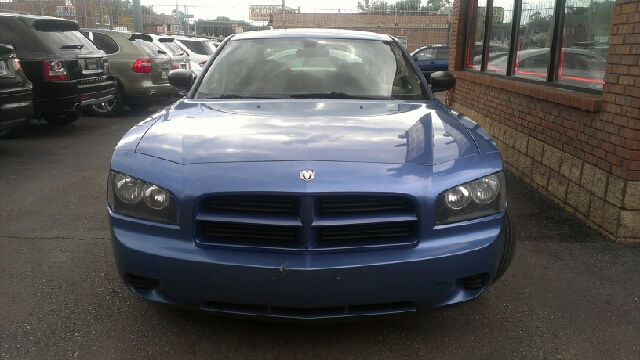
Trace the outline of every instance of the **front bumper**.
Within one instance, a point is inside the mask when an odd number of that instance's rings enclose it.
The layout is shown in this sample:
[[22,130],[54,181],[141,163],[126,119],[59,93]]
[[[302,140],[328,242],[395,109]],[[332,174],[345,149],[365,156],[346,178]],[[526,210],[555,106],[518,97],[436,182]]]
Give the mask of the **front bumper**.
[[[504,213],[440,231],[434,238],[421,240],[417,246],[370,250],[355,250],[321,252],[254,249],[233,249],[199,246],[192,241],[162,235],[162,231],[140,231],[139,221],[111,212],[111,235],[118,271],[131,291],[146,299],[193,309],[240,315],[253,315],[301,320],[314,320],[409,312],[424,308],[433,308],[469,300],[481,294],[491,282],[497,268],[505,233],[503,222]],[[470,289],[464,282],[470,278],[477,283],[480,278],[481,286]],[[169,226],[164,234],[172,234]]]

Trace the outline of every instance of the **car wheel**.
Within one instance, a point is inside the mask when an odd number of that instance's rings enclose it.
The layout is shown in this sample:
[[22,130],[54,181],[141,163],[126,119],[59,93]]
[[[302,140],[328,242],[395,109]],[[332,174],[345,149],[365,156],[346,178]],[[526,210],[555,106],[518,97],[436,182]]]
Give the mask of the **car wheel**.
[[76,111],[56,113],[42,114],[42,118],[50,124],[53,125],[66,125],[70,124],[74,122],[79,118],[82,112],[81,108]]
[[124,97],[121,88],[117,87],[115,95],[113,99],[107,102],[95,105],[89,107],[90,112],[94,115],[102,117],[110,117],[115,116],[122,112],[124,108]]
[[508,209],[505,217],[505,221],[504,225],[505,229],[505,239],[502,250],[497,270],[493,280],[493,284],[506,272],[514,256],[517,242],[516,236],[516,232],[513,226],[512,227],[511,217]]
[[28,119],[21,123],[17,126],[5,132],[0,134],[0,140],[10,139],[14,139],[19,137],[23,135],[26,130],[27,126],[31,120],[32,119]]

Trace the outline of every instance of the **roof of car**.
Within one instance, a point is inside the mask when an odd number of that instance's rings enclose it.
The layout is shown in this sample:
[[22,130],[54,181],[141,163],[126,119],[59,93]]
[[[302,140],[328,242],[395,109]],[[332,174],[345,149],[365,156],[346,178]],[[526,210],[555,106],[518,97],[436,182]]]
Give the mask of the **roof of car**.
[[49,16],[44,16],[27,14],[15,13],[0,13],[0,17],[10,17],[19,18],[25,22],[29,27],[32,27],[35,21],[40,20],[53,20],[63,22],[69,22],[77,24],[77,22],[72,20],[61,18]]
[[419,48],[413,51],[412,54],[425,49],[440,49],[449,48],[449,45],[443,44],[430,44],[432,45],[427,45]]
[[364,40],[390,40],[390,36],[371,32],[345,30],[331,29],[302,28],[300,29],[272,30],[260,31],[254,31],[237,34],[233,36],[232,40],[258,39],[275,38],[298,38],[302,37],[323,38],[357,39]]

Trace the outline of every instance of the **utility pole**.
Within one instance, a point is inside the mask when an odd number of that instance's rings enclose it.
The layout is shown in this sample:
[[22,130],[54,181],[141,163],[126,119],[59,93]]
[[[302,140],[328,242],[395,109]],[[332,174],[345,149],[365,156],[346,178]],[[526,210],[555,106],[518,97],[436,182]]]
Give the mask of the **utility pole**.
[[143,31],[143,25],[142,18],[141,5],[140,0],[133,0],[134,29],[136,33],[137,32],[142,33]]
[[282,15],[283,27],[286,31],[285,16],[285,0],[282,0]]
[[43,11],[42,0],[37,0],[37,4],[39,13],[40,16],[44,15]]
[[83,16],[82,20],[83,26],[85,28],[89,27],[87,25],[87,12],[86,10],[87,4],[86,0],[83,0],[82,4],[83,10]]
[[187,6],[185,3],[184,8],[184,13],[185,17],[183,21],[184,35],[189,35],[189,24],[187,14]]

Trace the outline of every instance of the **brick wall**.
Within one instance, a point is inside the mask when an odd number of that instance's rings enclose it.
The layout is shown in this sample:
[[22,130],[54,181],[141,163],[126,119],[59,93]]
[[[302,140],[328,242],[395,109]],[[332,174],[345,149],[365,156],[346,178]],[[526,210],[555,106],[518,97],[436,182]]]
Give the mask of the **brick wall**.
[[[407,48],[410,52],[420,47],[430,44],[446,44],[449,40],[449,26],[450,16],[444,15],[425,16],[394,14],[389,15],[359,14],[315,13],[302,13],[298,14],[285,14],[285,23],[288,28],[338,28],[348,30],[367,31],[395,36],[407,36]],[[271,14],[271,23],[274,29],[283,29],[282,14]]]
[[452,53],[450,68],[458,77],[457,87],[448,96],[453,108],[468,115],[491,133],[501,149],[506,166],[519,176],[588,224],[614,240],[640,242],[640,0],[617,0],[614,12],[611,41],[602,96],[551,88],[462,70],[462,52],[464,48],[464,14],[460,14],[460,0],[454,2],[454,15],[452,41],[456,48]]

